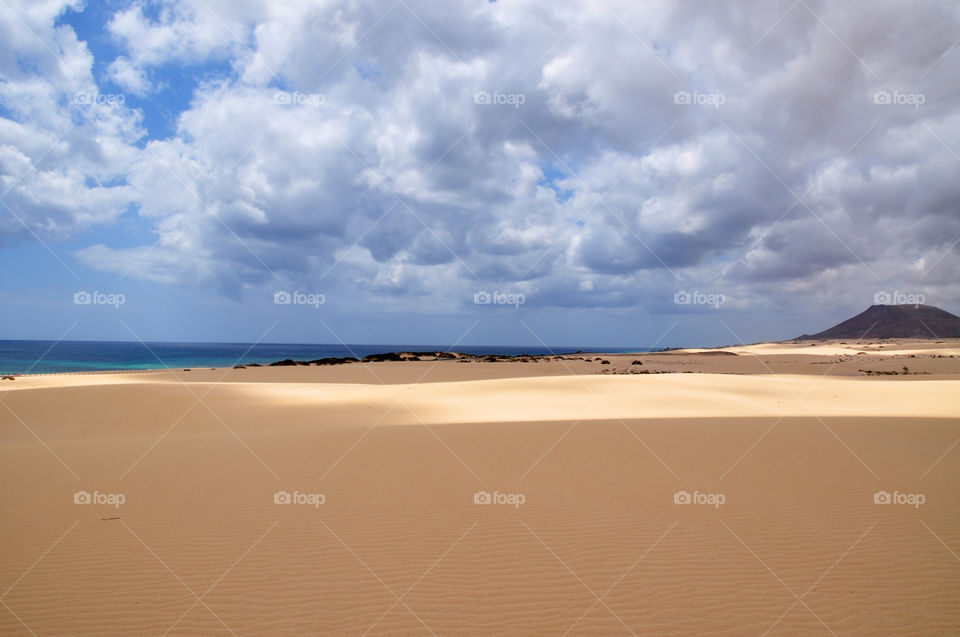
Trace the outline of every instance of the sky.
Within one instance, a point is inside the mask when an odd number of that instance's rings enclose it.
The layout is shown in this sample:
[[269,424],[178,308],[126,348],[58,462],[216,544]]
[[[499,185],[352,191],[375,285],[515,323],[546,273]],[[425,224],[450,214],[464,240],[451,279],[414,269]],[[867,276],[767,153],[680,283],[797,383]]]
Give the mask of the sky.
[[24,339],[513,345],[704,346],[785,339],[822,330],[875,304],[924,302],[960,314],[960,5],[951,1],[744,0],[740,2],[577,0],[379,0],[276,2],[265,0],[1,0],[0,16],[0,338]]

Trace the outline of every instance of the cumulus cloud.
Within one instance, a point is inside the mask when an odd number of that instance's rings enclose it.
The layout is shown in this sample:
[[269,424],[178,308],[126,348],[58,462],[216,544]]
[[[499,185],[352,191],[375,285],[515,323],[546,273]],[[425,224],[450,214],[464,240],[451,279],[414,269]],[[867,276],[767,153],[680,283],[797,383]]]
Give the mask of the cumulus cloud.
[[5,3],[0,10],[0,102],[4,116],[0,119],[0,201],[4,208],[0,223],[4,237],[67,237],[80,228],[112,221],[139,197],[124,181],[127,167],[137,153],[136,142],[143,135],[139,114],[124,107],[121,95],[101,94],[91,72],[93,57],[71,28],[56,25],[56,18],[68,9],[80,9],[80,2],[33,2]]
[[235,299],[279,281],[340,287],[355,299],[398,311],[433,306],[457,312],[472,290],[498,286],[522,291],[532,305],[666,308],[674,291],[698,285],[737,291],[739,299],[787,303],[804,295],[843,295],[893,283],[928,290],[928,299],[957,297],[960,184],[954,179],[960,160],[960,47],[954,47],[960,11],[946,3],[922,3],[905,10],[899,2],[746,2],[733,6],[695,1],[550,3],[537,0],[490,3],[365,2],[291,3],[164,0],[119,8],[105,27],[119,47],[106,75],[131,94],[164,99],[148,78],[160,68],[203,68],[169,138],[146,136],[138,110],[126,104],[68,103],[79,92],[97,93],[89,50],[57,17],[74,4],[16,5],[0,15],[3,118],[0,122],[0,160],[8,204],[39,237],[110,222],[130,205],[156,237],[154,245],[87,246],[77,256],[93,267],[183,286],[207,286]]
[[113,61],[109,66],[107,70],[111,80],[128,92],[138,96],[143,96],[151,90],[152,86],[144,69],[134,66],[128,58],[124,56],[120,56]]

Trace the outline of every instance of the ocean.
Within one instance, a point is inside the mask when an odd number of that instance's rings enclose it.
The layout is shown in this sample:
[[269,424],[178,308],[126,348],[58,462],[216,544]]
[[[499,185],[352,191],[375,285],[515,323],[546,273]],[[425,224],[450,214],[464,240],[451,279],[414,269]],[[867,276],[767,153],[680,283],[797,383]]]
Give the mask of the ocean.
[[[296,360],[312,360],[317,358],[354,356],[361,358],[370,354],[406,351],[448,351],[451,347],[438,345],[337,344],[221,343],[62,341],[28,341],[0,340],[0,374],[34,374],[180,368],[224,367],[253,363],[266,364],[288,358]],[[578,352],[647,352],[649,348],[619,348],[475,346],[457,345],[453,351],[480,355],[563,354]]]

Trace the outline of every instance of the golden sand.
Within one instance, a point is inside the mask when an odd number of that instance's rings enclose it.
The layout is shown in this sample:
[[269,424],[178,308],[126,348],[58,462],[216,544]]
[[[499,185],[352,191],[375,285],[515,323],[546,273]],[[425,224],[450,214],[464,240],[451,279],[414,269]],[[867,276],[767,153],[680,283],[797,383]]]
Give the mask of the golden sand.
[[[430,361],[337,366],[26,377],[0,384],[0,468],[4,541],[0,545],[0,634],[7,635],[397,635],[693,635],[955,635],[960,629],[960,358],[947,358],[957,344],[899,344],[857,355],[872,344],[820,347],[785,345],[730,348],[737,356],[688,351],[649,355],[583,356],[537,363]],[[910,374],[866,377],[857,369],[900,370]],[[626,374],[638,370],[697,373]]]

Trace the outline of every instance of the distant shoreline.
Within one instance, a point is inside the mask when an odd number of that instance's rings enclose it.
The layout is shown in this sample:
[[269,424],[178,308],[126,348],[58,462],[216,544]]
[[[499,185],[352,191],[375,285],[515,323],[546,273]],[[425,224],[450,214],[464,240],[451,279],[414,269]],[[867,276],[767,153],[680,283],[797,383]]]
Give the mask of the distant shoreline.
[[401,351],[367,355],[362,358],[350,357],[327,357],[309,360],[282,359],[268,363],[239,363],[232,365],[199,366],[187,367],[174,366],[151,368],[120,368],[116,369],[13,373],[0,372],[0,376],[25,377],[67,375],[158,373],[184,371],[192,371],[196,369],[219,370],[254,368],[327,366],[361,363],[394,362],[433,362],[443,360],[456,360],[490,362],[531,362],[566,359],[566,357],[591,355],[597,357],[607,356],[640,355],[670,351],[676,351],[676,347],[648,351],[626,352],[621,351],[613,352],[594,350],[583,350],[554,354],[477,354],[437,350],[431,351]]
[[601,354],[653,351],[645,347],[616,347],[494,346],[405,345],[337,344],[204,343],[160,343],[77,341],[8,341],[0,341],[0,375],[22,374],[126,372],[189,368],[232,367],[236,365],[269,365],[285,360],[342,362],[351,359],[361,360],[371,356],[388,358],[408,353],[416,353],[431,359],[455,349],[462,355],[511,357],[565,355],[580,351]]

